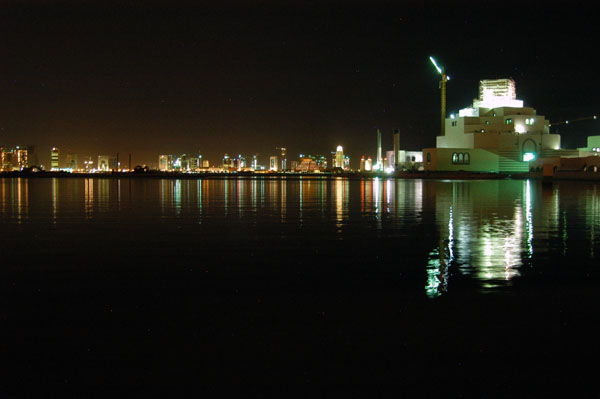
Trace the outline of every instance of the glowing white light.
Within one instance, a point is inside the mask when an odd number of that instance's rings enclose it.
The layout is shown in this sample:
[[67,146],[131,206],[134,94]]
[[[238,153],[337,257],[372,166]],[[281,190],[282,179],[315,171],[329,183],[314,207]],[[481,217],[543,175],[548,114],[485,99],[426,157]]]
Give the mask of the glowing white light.
[[526,162],[532,161],[535,160],[536,156],[536,154],[531,152],[528,152],[523,154],[523,161]]
[[436,69],[437,69],[438,73],[442,74],[443,73],[442,70],[437,64],[434,58],[430,56],[429,58],[432,63]]
[[515,131],[520,134],[525,133],[525,128],[524,126],[520,124],[516,124],[515,127]]
[[453,119],[455,119],[455,114],[450,114],[450,118]]

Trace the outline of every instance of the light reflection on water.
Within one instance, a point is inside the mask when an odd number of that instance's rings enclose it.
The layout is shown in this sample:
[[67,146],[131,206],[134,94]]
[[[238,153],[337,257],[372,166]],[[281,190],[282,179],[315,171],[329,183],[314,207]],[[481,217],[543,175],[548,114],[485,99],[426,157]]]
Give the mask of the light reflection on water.
[[274,236],[302,240],[308,237],[331,243],[341,240],[352,242],[361,241],[375,244],[386,239],[386,251],[397,253],[398,263],[389,266],[401,269],[418,267],[422,270],[425,292],[429,297],[436,297],[452,290],[453,282],[465,277],[476,281],[484,291],[505,287],[537,264],[539,268],[557,259],[568,261],[567,256],[583,256],[593,260],[598,250],[597,234],[600,230],[600,189],[596,183],[566,182],[544,185],[536,181],[455,181],[325,178],[304,177],[276,179],[257,178],[189,179],[24,178],[0,178],[0,218],[3,237],[12,234],[11,226],[18,225],[39,232],[41,226],[50,223],[57,229],[62,225],[120,223],[124,226],[141,225],[140,229],[159,229],[161,224],[182,226],[191,223],[201,227],[190,233],[205,239],[223,227],[234,224],[254,239],[270,240]]

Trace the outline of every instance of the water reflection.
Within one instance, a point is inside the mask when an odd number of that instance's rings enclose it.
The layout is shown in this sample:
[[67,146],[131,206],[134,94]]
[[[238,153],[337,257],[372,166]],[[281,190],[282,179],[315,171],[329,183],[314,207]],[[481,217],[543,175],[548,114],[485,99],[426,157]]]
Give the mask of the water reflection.
[[298,243],[309,237],[331,245],[338,240],[375,243],[387,239],[384,247],[369,246],[365,251],[393,251],[408,257],[407,262],[388,267],[419,267],[421,276],[417,286],[432,298],[451,291],[457,283],[473,282],[485,289],[508,287],[514,279],[527,273],[536,265],[556,258],[583,254],[589,259],[595,259],[600,243],[596,236],[600,231],[600,185],[594,183],[564,182],[546,185],[536,181],[434,181],[418,180],[321,178],[309,177],[281,179],[255,177],[246,179],[185,179],[35,178],[0,178],[0,220],[5,232],[11,232],[10,223],[24,225],[35,217],[35,223],[76,226],[79,221],[90,225],[97,221],[108,221],[134,225],[139,222],[172,224],[180,227],[189,223],[202,230],[186,232],[191,236],[210,237],[213,231],[223,231],[226,239],[230,231],[244,231],[245,236],[259,241],[293,237]]

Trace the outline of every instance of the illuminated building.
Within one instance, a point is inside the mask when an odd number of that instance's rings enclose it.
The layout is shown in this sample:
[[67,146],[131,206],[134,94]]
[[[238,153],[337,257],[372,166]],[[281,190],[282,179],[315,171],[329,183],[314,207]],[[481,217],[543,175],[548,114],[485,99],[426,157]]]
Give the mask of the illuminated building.
[[188,165],[189,171],[196,171],[199,167],[199,162],[201,158],[195,157],[191,157],[188,161]]
[[372,171],[373,167],[372,166],[372,159],[373,158],[369,157],[365,160],[365,171]]
[[334,163],[335,168],[343,168],[344,166],[344,159],[343,148],[340,144],[339,146],[337,146],[335,154],[335,165]]
[[524,106],[523,101],[516,98],[516,87],[513,79],[498,79],[494,80],[481,80],[479,86],[479,98],[475,99],[471,107],[461,109],[457,115],[451,114],[445,121],[445,135],[438,136],[436,140],[436,148],[423,149],[425,170],[451,170],[506,172],[527,172],[529,168],[528,162],[540,157],[571,155],[573,151],[560,149],[560,135],[549,133],[549,122],[533,108]]
[[246,168],[246,161],[245,157],[243,157],[240,153],[238,156],[238,170],[240,170]]
[[2,148],[0,148],[0,170],[5,171],[11,171],[13,170],[14,158],[14,149]]
[[118,166],[117,162],[117,158],[115,156],[105,155],[99,155],[98,158],[98,163],[97,170],[106,172],[107,171],[116,170]]
[[327,159],[325,156],[321,155],[316,155],[313,159],[315,160],[320,170],[326,170],[328,166]]
[[278,157],[276,156],[270,156],[269,163],[269,170],[273,171],[277,171],[278,169]]
[[310,157],[304,157],[299,164],[295,170],[299,172],[307,173],[312,172],[320,172],[319,167],[316,161]]
[[286,152],[286,148],[284,147],[280,147],[282,148],[277,148],[281,150],[281,169],[282,171],[287,169],[287,163]]
[[343,169],[345,170],[349,170],[350,168],[350,157],[348,155],[344,155],[343,160]]
[[253,154],[252,165],[253,166],[251,166],[253,170],[257,170],[258,168],[257,157],[256,153],[254,156]]
[[168,171],[169,169],[169,156],[167,155],[159,155],[158,168],[161,171]]
[[94,169],[93,162],[91,157],[86,157],[84,160],[84,171],[89,173],[90,172]]
[[51,152],[51,170],[58,170],[59,168],[59,149],[55,147],[52,147]]
[[66,168],[74,170],[78,170],[78,158],[77,154],[72,153],[68,152],[66,158]]
[[233,162],[232,159],[227,155],[229,154],[225,154],[222,162],[222,166],[224,171],[227,172],[231,170],[233,166]]
[[209,160],[205,159],[203,159],[202,162],[202,167],[205,168],[209,168],[210,166]]
[[365,156],[362,156],[360,162],[359,170],[361,171],[365,171],[365,160],[366,162]]

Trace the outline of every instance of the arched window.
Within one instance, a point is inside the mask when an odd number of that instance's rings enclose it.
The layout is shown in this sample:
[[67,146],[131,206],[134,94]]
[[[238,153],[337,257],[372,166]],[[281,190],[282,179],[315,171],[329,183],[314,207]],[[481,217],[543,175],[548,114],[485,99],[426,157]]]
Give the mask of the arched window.
[[470,164],[470,155],[469,153],[465,153],[464,156],[464,164]]
[[453,164],[457,164],[458,162],[458,155],[457,153],[453,153],[452,158],[452,162]]
[[464,158],[463,153],[459,153],[458,156],[458,162],[459,164],[463,164],[464,162]]

